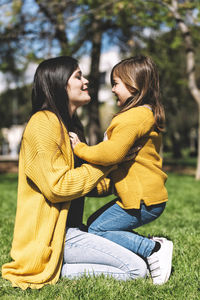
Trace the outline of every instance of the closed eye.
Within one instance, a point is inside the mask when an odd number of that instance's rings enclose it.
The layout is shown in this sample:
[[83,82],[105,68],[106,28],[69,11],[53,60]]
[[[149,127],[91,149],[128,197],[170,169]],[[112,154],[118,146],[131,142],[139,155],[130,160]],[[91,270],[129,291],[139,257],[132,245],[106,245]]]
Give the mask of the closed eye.
[[78,71],[75,75],[76,78],[80,80],[82,79],[82,72],[80,71]]

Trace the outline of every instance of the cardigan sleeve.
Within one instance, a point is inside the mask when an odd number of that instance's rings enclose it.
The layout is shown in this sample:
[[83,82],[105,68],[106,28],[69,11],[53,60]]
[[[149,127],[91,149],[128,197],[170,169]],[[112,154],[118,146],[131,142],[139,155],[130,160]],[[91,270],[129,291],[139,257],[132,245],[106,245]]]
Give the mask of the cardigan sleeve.
[[128,118],[122,118],[119,114],[119,118],[116,116],[112,125],[112,122],[108,130],[112,128],[111,134],[108,140],[103,141],[98,144],[93,146],[89,146],[84,143],[79,143],[75,146],[74,151],[75,154],[86,161],[95,164],[106,166],[117,164],[121,162],[127,153],[137,140],[148,133],[151,130],[154,123],[154,119],[151,112],[145,113],[143,110],[143,114],[135,115],[131,116],[127,114]]
[[93,190],[86,195],[88,197],[103,197],[113,194],[113,185],[110,179],[111,178],[105,178],[101,180]]
[[73,169],[71,161],[73,160],[73,156],[69,139],[69,138],[66,134],[66,143],[59,149],[59,136],[60,132],[55,130],[58,126],[58,121],[52,122],[44,117],[42,119],[29,121],[30,123],[24,134],[21,150],[21,156],[24,161],[26,177],[33,182],[35,186],[49,201],[54,203],[59,202],[69,201],[85,195],[93,189],[98,183],[102,179],[113,169],[94,165],[84,164],[80,167]]

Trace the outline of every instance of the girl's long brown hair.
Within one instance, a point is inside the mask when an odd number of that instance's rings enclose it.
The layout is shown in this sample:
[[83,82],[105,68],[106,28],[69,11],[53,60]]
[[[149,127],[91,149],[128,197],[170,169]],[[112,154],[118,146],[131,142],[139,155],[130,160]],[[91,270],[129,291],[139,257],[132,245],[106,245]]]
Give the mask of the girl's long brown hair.
[[163,106],[160,101],[159,75],[156,66],[150,57],[139,55],[141,56],[136,56],[123,60],[114,66],[111,73],[111,83],[113,87],[114,81],[114,77],[119,77],[128,89],[132,96],[127,99],[122,108],[115,116],[128,110],[131,108],[143,105],[148,105],[151,107],[154,114],[156,130],[163,131],[165,122],[165,114]]

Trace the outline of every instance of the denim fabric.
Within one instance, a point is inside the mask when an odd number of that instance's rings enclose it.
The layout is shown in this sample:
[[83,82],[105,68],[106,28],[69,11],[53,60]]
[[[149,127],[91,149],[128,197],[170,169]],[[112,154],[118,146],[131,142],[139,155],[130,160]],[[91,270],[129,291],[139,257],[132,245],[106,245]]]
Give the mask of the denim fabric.
[[61,277],[75,278],[84,275],[93,275],[95,276],[104,274],[106,276],[111,276],[116,279],[123,280],[134,279],[140,277],[145,277],[147,272],[147,266],[144,260],[137,255],[115,243],[96,235],[85,232],[77,228],[68,228],[66,234],[66,238],[64,252],[64,258],[61,273]]
[[88,232],[104,237],[114,242],[119,244],[135,253],[140,255],[146,258],[150,255],[155,245],[155,241],[140,235],[139,235],[131,230],[150,222],[154,220],[160,216],[163,211],[165,207],[166,203],[162,203],[157,205],[147,206],[145,204],[141,204],[141,208],[139,209],[124,210],[117,204],[112,202],[110,207],[100,209],[100,211],[103,210],[102,214],[96,213],[96,215],[100,215],[89,225]]

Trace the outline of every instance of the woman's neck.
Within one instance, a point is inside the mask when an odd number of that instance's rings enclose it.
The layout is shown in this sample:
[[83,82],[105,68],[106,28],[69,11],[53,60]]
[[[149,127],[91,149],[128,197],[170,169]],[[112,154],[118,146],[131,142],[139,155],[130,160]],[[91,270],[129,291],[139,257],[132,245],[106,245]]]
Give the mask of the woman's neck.
[[77,108],[75,107],[77,106],[71,105],[69,104],[68,108],[69,110],[69,114],[71,118],[72,118],[75,113]]

